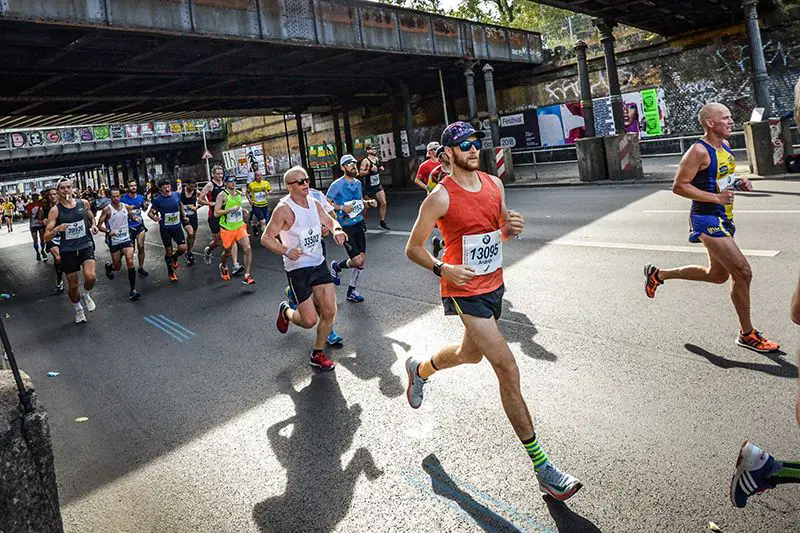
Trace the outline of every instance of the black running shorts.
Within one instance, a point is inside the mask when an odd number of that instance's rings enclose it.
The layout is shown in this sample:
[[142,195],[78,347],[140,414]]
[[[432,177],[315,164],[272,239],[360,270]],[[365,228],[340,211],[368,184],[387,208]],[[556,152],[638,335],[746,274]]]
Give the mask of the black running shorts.
[[325,260],[318,265],[313,267],[305,267],[286,272],[288,281],[298,303],[302,303],[312,296],[312,287],[325,284],[332,284],[333,280]]
[[484,318],[489,318],[493,317],[498,321],[502,312],[502,300],[505,290],[504,285],[501,286],[495,290],[485,294],[467,297],[452,297],[442,298],[445,315],[466,315]]

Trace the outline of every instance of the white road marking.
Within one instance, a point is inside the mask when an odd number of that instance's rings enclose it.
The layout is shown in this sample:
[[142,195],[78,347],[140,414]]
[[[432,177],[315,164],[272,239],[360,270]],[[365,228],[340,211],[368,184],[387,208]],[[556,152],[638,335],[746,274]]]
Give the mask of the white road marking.
[[411,236],[411,231],[386,230],[368,229],[367,232],[369,234],[384,234],[402,236]]
[[[673,252],[690,253],[707,254],[706,249],[702,246],[686,246],[664,245],[658,245],[627,243],[617,243],[593,241],[582,241],[566,239],[558,239],[548,242],[549,245],[571,246],[578,247],[588,247],[618,249],[639,250]],[[742,252],[745,256],[758,257],[773,257],[779,254],[780,250],[749,250],[743,249]]]
[[[735,214],[747,213],[750,214],[800,214],[800,210],[740,210],[735,210]],[[676,213],[689,215],[689,209],[685,209],[683,210],[643,210],[643,213],[658,214],[669,214]]]

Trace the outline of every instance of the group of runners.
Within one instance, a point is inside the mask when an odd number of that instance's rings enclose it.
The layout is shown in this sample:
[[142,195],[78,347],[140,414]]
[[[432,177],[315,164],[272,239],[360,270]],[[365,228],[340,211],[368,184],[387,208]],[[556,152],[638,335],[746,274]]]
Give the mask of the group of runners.
[[[414,181],[427,191],[404,251],[409,259],[438,278],[444,314],[458,317],[465,328],[460,344],[443,347],[429,357],[407,359],[407,401],[414,410],[422,405],[426,383],[439,371],[487,359],[497,376],[503,409],[530,461],[541,490],[559,500],[566,500],[583,487],[578,478],[559,469],[543,448],[520,387],[520,372],[512,352],[498,327],[505,288],[503,276],[503,247],[524,231],[524,217],[506,207],[504,186],[499,179],[478,170],[483,133],[462,121],[446,126],[439,143],[428,144],[428,157]],[[366,189],[359,178],[381,170],[373,160],[359,162],[349,153],[339,159],[343,176],[334,181],[325,193],[311,188],[308,173],[301,167],[292,167],[282,176],[288,192],[268,217],[265,206],[269,187],[257,178],[246,192],[261,231],[260,244],[282,258],[289,286],[277,310],[276,327],[282,335],[293,326],[315,331],[309,364],[324,370],[333,370],[337,364],[325,354],[326,344],[343,341],[333,328],[337,312],[337,287],[349,269],[347,301],[364,302],[357,288],[366,266],[367,240],[363,214],[368,207],[379,207],[384,230],[385,201],[369,180]],[[193,264],[192,246],[197,230],[197,206],[208,206],[212,237],[203,254],[207,264],[216,248],[223,247],[219,271],[224,280],[242,270],[242,283],[252,284],[252,254],[239,190],[234,179],[217,166],[208,184],[199,193],[192,182],[184,183],[181,192],[172,192],[169,181],[159,183],[160,194],[149,203],[137,192],[133,181],[126,192],[111,188],[111,203],[103,209],[96,224],[87,201],[73,199],[68,179],[48,194],[44,239],[68,279],[70,299],[75,305],[77,323],[96,306],[89,295],[95,281],[92,232],[105,232],[112,259],[106,266],[106,274],[112,278],[125,257],[131,300],[136,298],[133,246],[139,246],[139,275],[147,275],[142,268],[144,258],[142,213],[148,210],[151,219],[158,222],[169,278],[175,280],[181,254]],[[702,243],[708,249],[709,265],[666,269],[647,264],[644,270],[646,296],[652,299],[667,280],[678,279],[722,283],[731,278],[731,295],[740,325],[735,344],[759,352],[775,352],[780,346],[755,329],[750,319],[750,265],[735,243],[732,206],[736,191],[752,191],[752,183],[735,175],[735,160],[726,140],[734,126],[729,109],[720,104],[707,104],[698,115],[705,135],[690,148],[680,163],[673,187],[674,193],[692,200],[689,241]],[[732,504],[743,508],[749,497],[782,483],[800,483],[800,464],[776,459],[748,441],[741,448],[730,488]],[[800,283],[793,302],[793,318],[800,324]],[[326,235],[347,254],[325,249]],[[83,266],[84,288],[79,291],[77,272]],[[441,235],[429,240],[437,228]],[[240,252],[245,265],[237,263]]]

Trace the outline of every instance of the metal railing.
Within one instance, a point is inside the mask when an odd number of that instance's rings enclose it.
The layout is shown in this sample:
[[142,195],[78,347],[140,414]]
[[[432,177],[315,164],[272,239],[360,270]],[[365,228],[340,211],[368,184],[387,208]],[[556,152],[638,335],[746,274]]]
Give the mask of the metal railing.
[[[577,162],[577,153],[574,145],[546,147],[541,148],[521,150],[512,150],[513,163],[515,167],[533,166],[573,162]],[[639,143],[641,153],[643,158],[676,155],[682,155],[701,134],[679,136],[662,137],[651,139],[641,139]],[[742,150],[746,149],[744,131],[734,131],[728,140],[733,150]],[[791,127],[793,142],[793,148],[800,149],[800,136],[797,127]]]

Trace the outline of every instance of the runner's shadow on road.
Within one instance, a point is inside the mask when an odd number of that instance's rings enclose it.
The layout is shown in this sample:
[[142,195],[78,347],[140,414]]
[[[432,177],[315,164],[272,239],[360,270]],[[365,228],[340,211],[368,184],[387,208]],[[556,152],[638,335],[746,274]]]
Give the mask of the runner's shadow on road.
[[727,359],[709,352],[706,350],[695,345],[687,343],[685,347],[689,352],[707,359],[710,363],[720,368],[728,369],[733,368],[740,368],[760,372],[777,377],[792,378],[798,378],[798,368],[793,364],[783,359],[785,352],[778,350],[777,352],[761,354],[777,364],[751,363]]
[[333,531],[349,512],[356,483],[363,471],[368,480],[374,480],[383,474],[366,448],[359,448],[345,468],[341,468],[341,458],[349,450],[361,422],[360,417],[362,409],[358,404],[349,407],[341,391],[335,372],[315,371],[308,386],[296,392],[285,374],[278,376],[284,392],[290,396],[295,406],[295,415],[270,427],[267,434],[274,453],[286,471],[286,487],[283,494],[264,500],[255,506],[252,515],[261,532]]
[[469,515],[480,528],[488,532],[519,532],[520,530],[510,522],[484,505],[475,500],[473,496],[459,487],[457,483],[445,472],[436,454],[430,454],[422,462],[423,469],[430,477],[434,493],[440,496],[450,499]]
[[526,314],[514,310],[514,304],[505,298],[502,316],[498,324],[501,331],[506,339],[510,343],[514,342],[519,343],[521,351],[529,358],[543,360],[553,362],[557,361],[557,356],[534,341],[533,338],[538,332],[537,328]]
[[592,522],[571,510],[566,504],[555,499],[549,496],[544,496],[543,499],[548,508],[548,510],[555,523],[559,533],[601,533],[601,530]]

